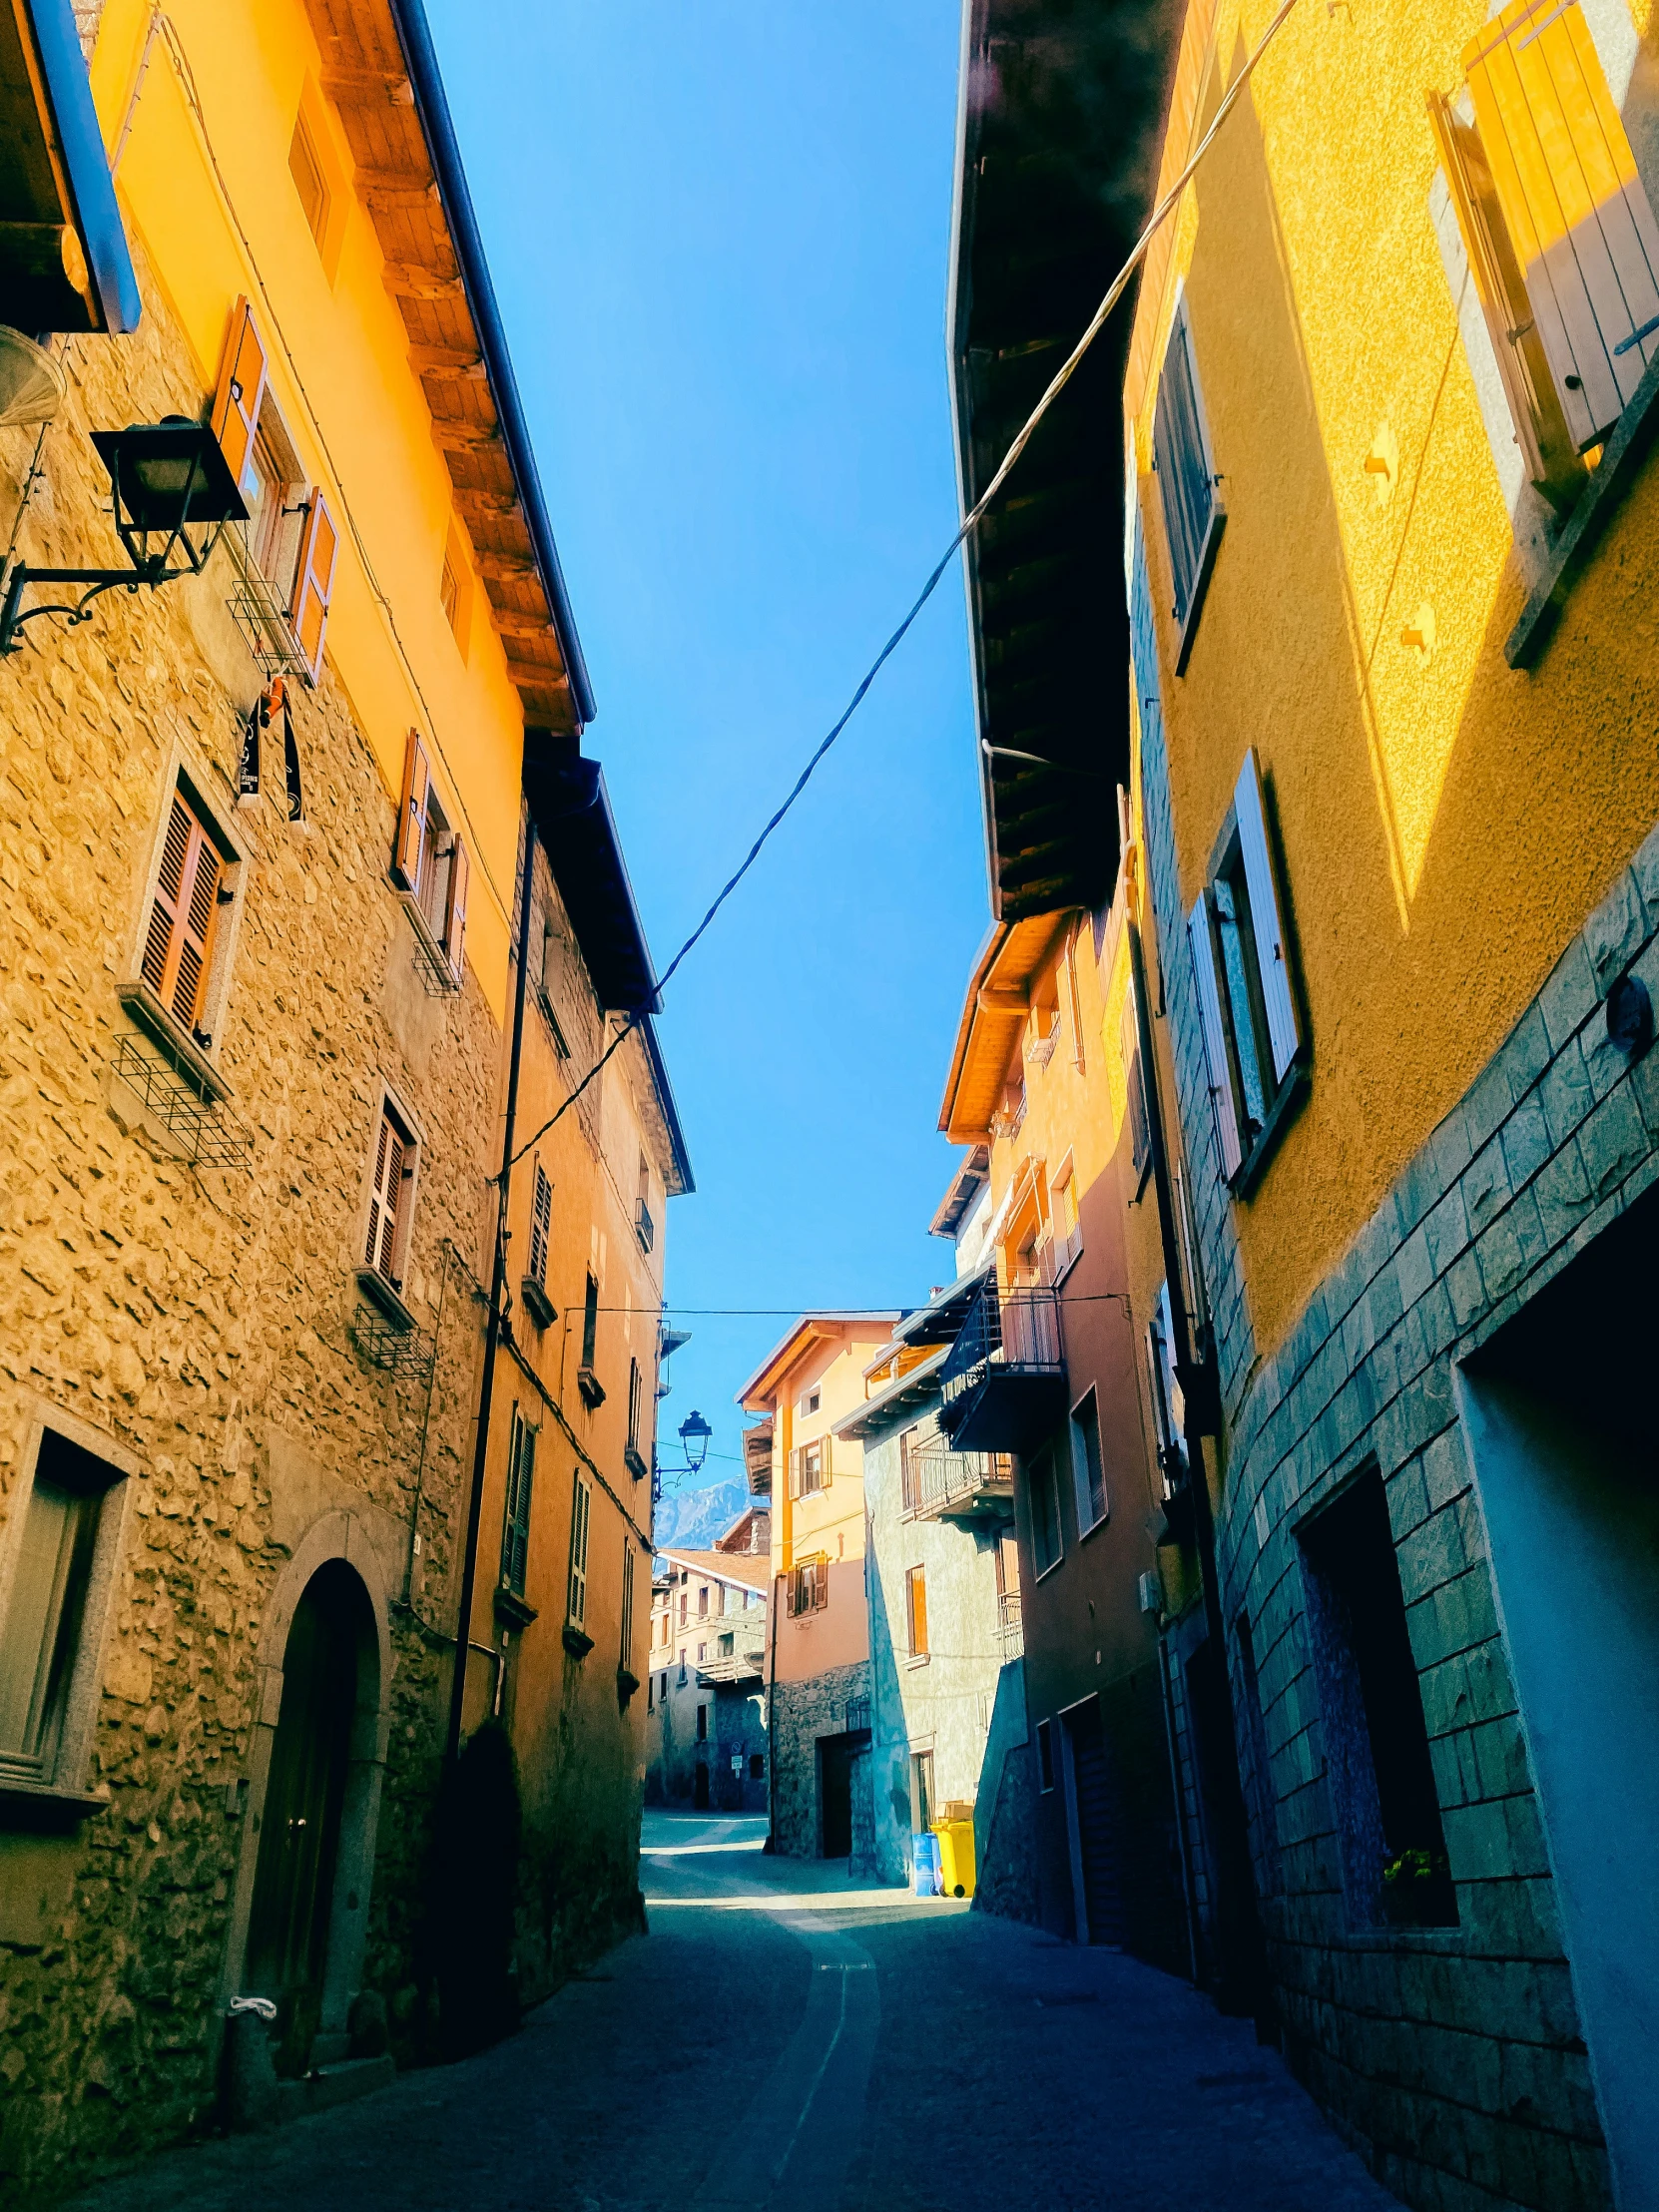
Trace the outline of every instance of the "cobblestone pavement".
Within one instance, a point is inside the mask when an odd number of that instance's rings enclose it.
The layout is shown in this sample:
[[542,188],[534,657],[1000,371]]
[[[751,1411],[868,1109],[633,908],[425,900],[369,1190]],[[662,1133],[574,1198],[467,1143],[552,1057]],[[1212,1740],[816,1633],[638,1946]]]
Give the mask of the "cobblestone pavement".
[[155,2160],[72,2200],[81,2212],[1004,2212],[1023,2203],[1058,2212],[1386,2212],[1394,2203],[1332,2132],[1276,2055],[1181,1982],[1114,1952],[1080,1950],[957,1905],[853,1886],[842,1866],[776,1860],[759,1852],[764,1822],[648,1815],[642,1875],[652,1933],[625,1943],[532,2014],[517,2037],[467,2063],[408,2074],[375,2096],[267,2135],[209,2142]]

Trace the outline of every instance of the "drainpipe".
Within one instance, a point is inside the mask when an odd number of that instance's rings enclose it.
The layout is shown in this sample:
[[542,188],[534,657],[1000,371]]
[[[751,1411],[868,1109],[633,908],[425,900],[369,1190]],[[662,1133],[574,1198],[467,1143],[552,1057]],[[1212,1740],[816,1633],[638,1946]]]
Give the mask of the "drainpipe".
[[[527,991],[529,929],[536,839],[533,814],[526,805],[523,869],[518,932],[518,964],[500,1172],[483,1375],[480,1387],[473,1469],[467,1518],[452,1687],[445,1748],[446,1765],[453,1766],[459,1755],[466,1671],[495,1373],[506,1284],[508,1208]],[[499,1705],[499,1668],[493,1704]]]
[[772,1582],[771,1667],[767,1711],[769,1808],[769,1834],[765,1849],[769,1852],[776,1852],[776,1789],[779,1734],[776,1700],[778,1620],[783,1576],[775,1575]]

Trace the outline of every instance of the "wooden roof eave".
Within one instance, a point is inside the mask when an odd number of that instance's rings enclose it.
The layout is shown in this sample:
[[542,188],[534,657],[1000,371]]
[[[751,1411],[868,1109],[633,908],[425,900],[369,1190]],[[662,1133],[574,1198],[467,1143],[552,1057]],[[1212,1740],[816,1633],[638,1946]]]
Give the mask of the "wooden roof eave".
[[572,682],[581,647],[561,614],[562,579],[547,574],[528,504],[540,502],[539,487],[524,485],[504,427],[504,404],[468,286],[465,254],[444,203],[434,152],[400,37],[399,10],[391,0],[304,0],[322,58],[321,88],[336,110],[354,165],[354,184],[381,245],[384,280],[408,334],[410,368],[422,387],[436,444],[445,464],[512,685],[519,691],[527,724],[577,733],[591,712],[585,670]]

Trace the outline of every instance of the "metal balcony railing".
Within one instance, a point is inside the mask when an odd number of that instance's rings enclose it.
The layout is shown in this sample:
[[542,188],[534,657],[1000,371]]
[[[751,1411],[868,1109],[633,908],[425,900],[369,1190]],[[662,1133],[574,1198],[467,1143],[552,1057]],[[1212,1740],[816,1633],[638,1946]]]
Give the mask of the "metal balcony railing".
[[1014,1472],[1011,1454],[980,1451],[955,1452],[939,1437],[914,1450],[905,1445],[901,1457],[901,1494],[903,1517],[909,1520],[946,1516],[954,1509],[964,1511],[1000,1498],[1012,1504]]
[[1050,1287],[1019,1289],[1000,1297],[995,1282],[988,1278],[975,1298],[939,1374],[941,1402],[940,1427],[958,1448],[1022,1451],[1033,1447],[1064,1412],[1065,1373],[1057,1295]]
[[1003,1664],[1023,1656],[1023,1628],[1020,1594],[1016,1591],[1000,1595],[998,1599],[997,1637],[1000,1657]]

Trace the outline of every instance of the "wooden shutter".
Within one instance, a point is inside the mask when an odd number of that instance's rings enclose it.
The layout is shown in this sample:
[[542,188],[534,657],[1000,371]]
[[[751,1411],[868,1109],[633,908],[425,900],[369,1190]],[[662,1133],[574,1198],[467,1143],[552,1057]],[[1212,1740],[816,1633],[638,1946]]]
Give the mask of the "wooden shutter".
[[451,970],[458,982],[463,979],[463,956],[469,863],[463,840],[458,834],[452,837],[443,932],[443,943]]
[[1210,897],[1207,888],[1199,894],[1187,921],[1190,954],[1199,1006],[1209,1090],[1224,1180],[1232,1181],[1243,1159],[1221,999]]
[[141,967],[143,977],[177,1021],[188,1031],[196,1032],[204,1009],[224,863],[201,822],[180,793],[174,792]]
[[1291,983],[1278,873],[1269,844],[1258,762],[1253,748],[1248,750],[1235,791],[1235,812],[1249,898],[1261,986],[1276,1081],[1282,1082],[1298,1056],[1302,1042],[1299,1019]]
[[820,1555],[814,1563],[813,1610],[825,1609],[828,1603],[829,1589],[829,1563],[827,1555]]
[[429,764],[423,744],[413,729],[408,734],[393,861],[394,876],[409,892],[418,893],[425,862],[430,782]]
[[508,1490],[504,1516],[501,1577],[503,1585],[519,1595],[525,1592],[536,1432],[514,1405],[508,1468]]
[[294,580],[288,610],[289,622],[311,683],[319,679],[329,603],[338,553],[338,535],[321,490],[312,490],[301,534]]
[[798,1498],[801,1494],[802,1465],[803,1455],[800,1447],[796,1447],[788,1453],[788,1493],[791,1498]]
[[1177,303],[1160,380],[1154,420],[1154,454],[1173,572],[1174,594],[1173,616],[1178,626],[1185,626],[1203,579],[1217,507],[1214,471],[1198,387],[1189,320],[1184,299]]
[[1499,203],[1479,132],[1459,121],[1443,97],[1430,93],[1427,104],[1453,209],[1522,454],[1531,480],[1557,508],[1569,505],[1583,484],[1584,474]]
[[407,1144],[388,1111],[382,1109],[371,1188],[365,1263],[396,1286],[397,1245]]
[[211,421],[212,432],[220,444],[233,477],[242,488],[268,378],[267,350],[249,299],[241,297],[233,317]]
[[1573,440],[1582,451],[1611,429],[1659,345],[1659,231],[1577,0],[1513,0],[1468,46],[1463,57],[1476,120],[1501,208]]
[[575,1483],[573,1503],[568,1617],[573,1626],[581,1627],[585,1620],[586,1578],[588,1550],[590,1492],[588,1484],[578,1476]]
[[621,1637],[621,1660],[624,1668],[629,1668],[633,1633],[634,1586],[635,1578],[635,1553],[625,1530],[624,1539]]
[[923,1568],[909,1570],[908,1581],[910,1648],[912,1654],[921,1655],[928,1651],[925,1576]]
[[821,1442],[821,1488],[828,1489],[832,1478],[832,1445],[830,1435],[827,1432]]
[[550,1240],[552,1185],[537,1159],[533,1164],[533,1197],[530,1230],[528,1275],[545,1290]]

